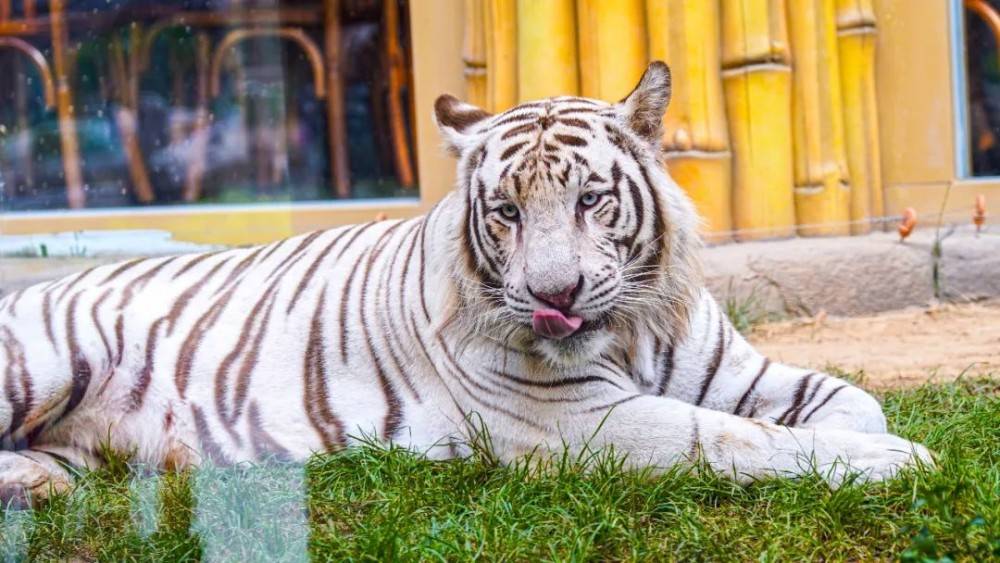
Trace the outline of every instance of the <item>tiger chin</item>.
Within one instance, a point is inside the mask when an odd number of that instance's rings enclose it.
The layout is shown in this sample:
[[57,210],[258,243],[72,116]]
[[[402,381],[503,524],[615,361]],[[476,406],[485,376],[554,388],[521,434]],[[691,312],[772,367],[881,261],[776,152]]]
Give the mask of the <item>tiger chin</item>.
[[924,447],[888,433],[880,405],[868,393],[834,376],[772,362],[745,342],[701,283],[696,211],[663,167],[660,146],[661,124],[671,92],[669,68],[654,61],[629,95],[617,103],[567,96],[528,102],[494,115],[445,94],[435,104],[435,117],[447,149],[457,157],[456,188],[425,216],[317,231],[258,247],[202,254],[141,259],[99,267],[7,295],[0,304],[0,500],[26,502],[72,486],[71,469],[99,466],[103,447],[130,454],[136,462],[165,469],[277,459],[303,461],[314,453],[338,451],[376,438],[436,459],[467,455],[476,430],[487,426],[496,457],[509,462],[528,452],[611,448],[631,466],[661,469],[699,462],[741,482],[818,472],[836,486],[855,471],[874,481],[932,460]]

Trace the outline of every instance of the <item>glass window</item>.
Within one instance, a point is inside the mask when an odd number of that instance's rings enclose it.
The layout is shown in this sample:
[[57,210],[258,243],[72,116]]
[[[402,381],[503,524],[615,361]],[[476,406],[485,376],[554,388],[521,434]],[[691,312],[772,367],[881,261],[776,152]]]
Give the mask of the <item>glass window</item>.
[[14,0],[0,25],[0,202],[6,211],[213,203],[285,202],[416,195],[407,3],[399,0],[250,1],[197,0],[157,3],[123,0]]
[[973,0],[964,2],[965,10],[964,24],[965,28],[964,45],[967,97],[968,103],[966,108],[967,136],[968,155],[962,155],[967,165],[971,164],[972,176],[1000,176],[1000,60],[997,46],[1000,39],[1000,0]]

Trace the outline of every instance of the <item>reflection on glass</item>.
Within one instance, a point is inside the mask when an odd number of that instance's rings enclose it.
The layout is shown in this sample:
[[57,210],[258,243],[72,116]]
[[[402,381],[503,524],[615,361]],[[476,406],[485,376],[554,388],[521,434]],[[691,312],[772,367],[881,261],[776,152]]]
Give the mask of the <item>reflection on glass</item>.
[[251,203],[415,195],[407,6],[402,0],[227,1],[217,0],[153,3],[125,0],[0,0],[0,187],[0,205],[5,211],[208,203]]
[[972,172],[974,176],[1000,176],[1000,67],[997,47],[1000,40],[1000,12],[1000,0],[972,0],[964,2],[966,8],[965,29],[965,47],[968,87],[968,111]]

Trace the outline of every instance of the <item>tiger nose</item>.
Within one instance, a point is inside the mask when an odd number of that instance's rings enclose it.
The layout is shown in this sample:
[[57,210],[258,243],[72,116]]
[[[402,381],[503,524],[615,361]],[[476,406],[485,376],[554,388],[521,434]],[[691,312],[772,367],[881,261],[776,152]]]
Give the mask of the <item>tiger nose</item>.
[[537,299],[556,309],[565,310],[572,306],[583,284],[583,276],[581,275],[576,284],[571,286],[568,286],[559,291],[554,293],[542,292],[535,292],[529,285],[528,290],[531,295]]

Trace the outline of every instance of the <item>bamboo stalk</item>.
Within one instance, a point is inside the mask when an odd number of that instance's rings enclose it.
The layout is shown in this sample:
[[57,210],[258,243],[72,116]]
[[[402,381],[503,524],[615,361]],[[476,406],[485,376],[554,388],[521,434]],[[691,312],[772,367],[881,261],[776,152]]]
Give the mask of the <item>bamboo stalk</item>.
[[643,0],[618,0],[614,2],[603,0],[577,0],[577,31],[580,62],[580,86],[582,96],[613,102],[626,97],[643,73],[649,60],[646,35],[646,15]]
[[574,0],[517,0],[517,27],[518,91],[519,100],[524,101],[560,95],[576,95],[579,91],[579,78],[577,54],[576,21]]
[[486,0],[484,14],[487,84],[487,99],[486,108],[492,112],[503,111],[515,105],[518,101],[517,18],[517,0]]
[[793,118],[796,218],[800,226],[798,234],[806,236],[847,234],[850,214],[850,186],[846,160],[839,66],[836,38],[834,0],[796,0],[789,3],[789,23],[795,70],[793,77]]
[[466,84],[466,98],[469,103],[482,107],[487,104],[486,39],[484,4],[487,0],[465,0],[465,26],[462,58],[464,67],[464,73]]
[[723,78],[733,164],[733,226],[739,240],[792,236],[795,231],[793,152],[791,117],[791,66],[785,0],[723,0],[721,4]]
[[689,193],[705,223],[705,234],[709,239],[719,240],[732,229],[731,185],[732,171],[720,68],[720,12],[718,3],[698,0],[646,0],[646,11],[649,33],[649,53],[651,58],[664,60],[672,69],[672,98],[665,117],[663,142],[668,169],[675,181]]
[[837,0],[838,49],[839,53],[847,156],[851,180],[850,217],[852,221],[851,231],[854,235],[871,231],[871,223],[865,220],[884,215],[884,206],[881,182],[880,155],[875,84],[875,50],[877,30],[872,0]]

